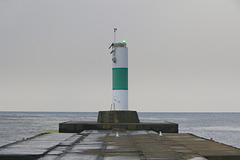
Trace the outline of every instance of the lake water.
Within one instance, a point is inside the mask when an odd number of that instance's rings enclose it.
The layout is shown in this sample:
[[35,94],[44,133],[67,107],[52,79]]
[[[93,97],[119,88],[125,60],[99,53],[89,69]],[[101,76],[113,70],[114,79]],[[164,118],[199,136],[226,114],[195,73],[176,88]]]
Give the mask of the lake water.
[[[198,136],[203,137],[208,139],[213,138],[213,140],[230,145],[235,147],[240,148],[240,113],[161,113],[139,112],[139,117],[141,122],[160,122],[167,121],[177,123],[179,124],[179,133],[192,133]],[[97,112],[34,112],[0,112],[0,146],[19,140],[30,137],[43,132],[58,132],[58,124],[62,122],[69,121],[97,121]]]

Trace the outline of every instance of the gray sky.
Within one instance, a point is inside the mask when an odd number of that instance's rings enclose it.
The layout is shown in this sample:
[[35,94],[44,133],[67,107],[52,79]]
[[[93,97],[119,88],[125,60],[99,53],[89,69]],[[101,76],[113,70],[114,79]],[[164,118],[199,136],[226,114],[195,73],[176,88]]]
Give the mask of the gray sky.
[[129,50],[129,109],[140,111],[155,111],[159,112],[166,111],[227,111],[231,112],[240,111],[240,62],[240,0],[130,0],[55,0],[0,0],[0,111],[90,111],[109,110],[111,102],[111,57],[108,48],[113,40],[113,28],[118,27],[117,37],[118,41],[126,40]]

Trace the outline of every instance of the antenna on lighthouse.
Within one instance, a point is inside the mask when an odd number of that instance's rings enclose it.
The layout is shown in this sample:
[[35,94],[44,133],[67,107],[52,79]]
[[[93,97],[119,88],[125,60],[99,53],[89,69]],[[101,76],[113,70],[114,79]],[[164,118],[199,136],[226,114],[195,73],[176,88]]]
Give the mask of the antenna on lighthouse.
[[114,28],[114,43],[116,43],[116,34],[117,28]]

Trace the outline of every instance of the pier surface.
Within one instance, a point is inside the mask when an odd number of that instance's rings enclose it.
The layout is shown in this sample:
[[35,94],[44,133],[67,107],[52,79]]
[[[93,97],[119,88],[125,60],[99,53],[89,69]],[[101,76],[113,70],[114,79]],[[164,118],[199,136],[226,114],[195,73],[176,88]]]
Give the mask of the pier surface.
[[20,160],[36,159],[41,160],[67,160],[90,159],[102,160],[129,159],[143,160],[148,159],[173,160],[185,160],[197,157],[203,157],[209,160],[240,160],[240,149],[195,136],[195,135],[184,133],[163,133],[161,137],[157,132],[151,131],[132,131],[126,130],[126,131],[98,130],[88,130],[80,133],[57,133],[41,134],[31,138],[0,147],[0,159],[7,160],[17,159]]
[[116,129],[129,130],[152,130],[158,132],[160,131],[164,133],[178,133],[178,124],[169,122],[153,123],[149,122],[133,123],[106,123],[90,122],[82,121],[84,122],[74,121],[70,121],[68,122],[64,122],[59,124],[59,132],[62,133],[77,133],[81,132],[85,130],[112,130]]

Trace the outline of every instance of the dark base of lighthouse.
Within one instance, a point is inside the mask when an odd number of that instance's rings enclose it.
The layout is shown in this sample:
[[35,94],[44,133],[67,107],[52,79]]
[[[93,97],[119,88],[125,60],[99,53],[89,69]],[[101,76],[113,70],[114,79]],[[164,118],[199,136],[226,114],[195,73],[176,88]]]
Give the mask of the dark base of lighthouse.
[[100,123],[139,123],[139,120],[138,115],[136,111],[117,111],[113,110],[115,111],[99,111],[98,115],[98,119],[97,122]]
[[71,121],[67,122],[59,123],[59,132],[62,133],[79,133],[85,130],[136,130],[140,131],[141,130],[145,130],[159,132],[161,131],[163,133],[178,133],[178,124],[169,122],[162,122],[154,123],[150,122],[130,123],[103,123],[84,121]]
[[140,122],[136,111],[99,111],[98,116],[98,118],[97,122],[79,121],[71,121],[67,122],[59,123],[59,132],[62,133],[79,133],[85,130],[146,130],[150,131],[151,130],[156,132],[169,133],[178,133],[178,124],[169,122],[160,122],[156,123],[148,122]]

